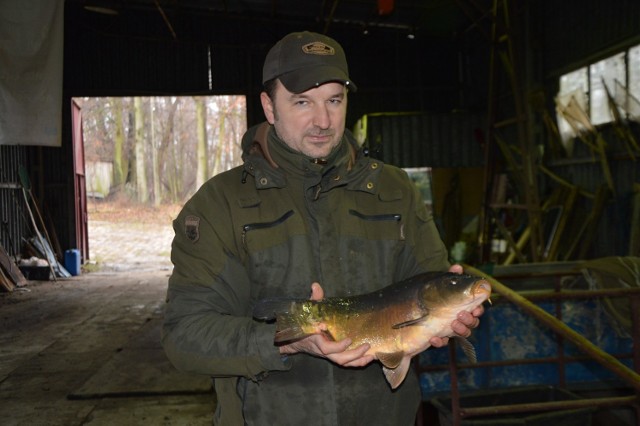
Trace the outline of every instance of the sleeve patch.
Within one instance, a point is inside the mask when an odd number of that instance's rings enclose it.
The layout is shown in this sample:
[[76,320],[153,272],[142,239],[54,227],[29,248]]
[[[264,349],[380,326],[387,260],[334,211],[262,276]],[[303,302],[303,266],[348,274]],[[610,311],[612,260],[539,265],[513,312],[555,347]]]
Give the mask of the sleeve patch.
[[185,234],[188,239],[194,243],[198,241],[199,237],[199,228],[200,218],[197,216],[189,215],[185,217],[184,230]]

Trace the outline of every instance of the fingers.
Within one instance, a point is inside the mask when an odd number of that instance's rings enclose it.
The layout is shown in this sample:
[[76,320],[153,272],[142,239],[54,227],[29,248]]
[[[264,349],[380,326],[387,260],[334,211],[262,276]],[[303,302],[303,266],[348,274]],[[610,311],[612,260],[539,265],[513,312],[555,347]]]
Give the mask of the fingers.
[[364,344],[355,348],[327,354],[327,358],[337,364],[346,367],[361,367],[369,363],[374,360],[373,355],[366,355],[366,353],[370,348],[370,344]]
[[472,316],[476,317],[477,320],[484,312],[484,306],[482,305],[480,305],[477,307],[472,311],[471,312]]
[[440,348],[445,346],[448,344],[448,340],[450,340],[446,337],[443,338],[435,336],[429,340],[430,345],[436,348]]
[[457,319],[453,321],[452,326],[452,330],[458,335],[462,337],[469,337],[471,334],[471,329],[476,328],[479,324],[479,319],[475,316],[468,312],[464,311],[459,313]]
[[464,273],[463,272],[463,268],[461,265],[457,264],[450,265],[449,272],[460,274]]
[[337,342],[328,340],[326,337],[320,334],[314,334],[286,345],[280,346],[280,353],[284,354],[307,353],[319,357],[326,358],[330,355],[335,353],[344,352],[352,342],[348,338]]
[[458,313],[457,318],[462,324],[469,328],[476,328],[479,324],[480,320],[477,317],[470,313],[465,311],[461,311],[463,312]]
[[296,342],[286,345],[280,347],[280,352],[284,354],[307,353],[319,357],[326,358],[339,365],[346,367],[361,367],[367,365],[376,358],[372,355],[366,355],[366,352],[370,349],[370,345],[364,344],[352,349],[347,349],[353,342],[349,339],[345,339],[337,342],[329,340],[324,335],[312,335]]
[[311,289],[310,300],[319,301],[323,299],[324,297],[324,292],[322,288],[319,283],[315,282],[311,284]]
[[337,360],[331,360],[342,366],[347,367],[361,367],[365,366],[375,360],[375,357],[372,355],[366,355],[366,352],[370,349],[370,345],[365,344],[355,348],[336,355]]

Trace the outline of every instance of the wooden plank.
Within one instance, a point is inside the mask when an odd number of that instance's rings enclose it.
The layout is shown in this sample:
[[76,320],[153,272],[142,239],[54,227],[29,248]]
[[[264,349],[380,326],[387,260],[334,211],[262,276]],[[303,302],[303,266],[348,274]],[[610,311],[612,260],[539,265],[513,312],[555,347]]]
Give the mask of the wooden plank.
[[13,291],[15,287],[11,281],[9,279],[4,273],[1,267],[0,269],[0,291],[11,292]]
[[26,285],[28,282],[18,267],[8,254],[2,245],[0,245],[0,267],[3,272],[5,277],[13,284],[18,287]]

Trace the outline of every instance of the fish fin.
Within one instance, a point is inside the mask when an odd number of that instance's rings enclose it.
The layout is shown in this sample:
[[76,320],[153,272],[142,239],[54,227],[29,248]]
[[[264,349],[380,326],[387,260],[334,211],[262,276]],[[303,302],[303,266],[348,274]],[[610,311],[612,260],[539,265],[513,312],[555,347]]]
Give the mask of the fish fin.
[[411,357],[407,356],[401,360],[399,365],[395,368],[388,368],[385,366],[383,366],[383,372],[386,378],[392,389],[396,389],[404,380],[409,370]]
[[287,313],[278,313],[276,316],[276,331],[274,339],[274,343],[278,344],[292,341],[299,340],[310,335],[309,333],[304,331],[299,323],[297,323],[293,317]]
[[393,369],[397,368],[401,363],[405,355],[404,351],[400,351],[391,353],[379,352],[375,352],[376,357],[386,368]]
[[396,324],[395,323],[392,327],[393,329],[397,329],[409,326],[415,325],[426,320],[428,316],[429,315],[423,315],[424,316],[404,322]]
[[258,301],[253,310],[252,315],[255,319],[269,321],[276,319],[278,314],[285,314],[290,312],[293,306],[297,303],[306,301],[301,299],[281,298],[269,298]]
[[477,364],[477,359],[476,352],[474,347],[466,338],[462,337],[454,337],[456,343],[460,345],[463,351],[469,360],[473,364]]
[[331,341],[336,341],[335,337],[333,335],[330,331],[331,330],[326,329],[324,330],[322,330],[321,333]]
[[319,332],[310,333],[303,330],[301,326],[292,322],[289,316],[281,315],[277,315],[277,327],[274,339],[274,343],[281,344],[298,340],[314,334],[321,334],[331,341],[336,341],[336,340],[329,330],[320,329]]

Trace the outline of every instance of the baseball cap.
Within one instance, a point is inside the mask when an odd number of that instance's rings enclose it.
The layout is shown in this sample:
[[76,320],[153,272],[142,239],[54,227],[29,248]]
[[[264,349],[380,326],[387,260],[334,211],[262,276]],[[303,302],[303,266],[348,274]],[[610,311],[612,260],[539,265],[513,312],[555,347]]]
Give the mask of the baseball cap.
[[343,50],[339,43],[327,36],[307,31],[290,33],[275,44],[268,53],[265,60],[263,70],[263,83],[275,78],[279,78],[283,85],[292,93],[300,93],[328,82],[335,81],[341,82],[352,91],[357,91],[357,86],[349,79],[347,61]]

